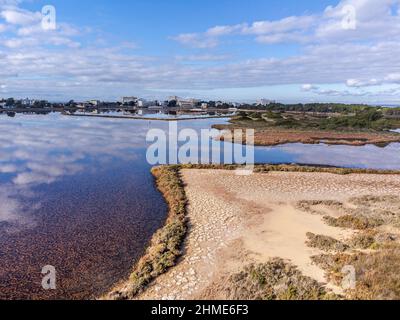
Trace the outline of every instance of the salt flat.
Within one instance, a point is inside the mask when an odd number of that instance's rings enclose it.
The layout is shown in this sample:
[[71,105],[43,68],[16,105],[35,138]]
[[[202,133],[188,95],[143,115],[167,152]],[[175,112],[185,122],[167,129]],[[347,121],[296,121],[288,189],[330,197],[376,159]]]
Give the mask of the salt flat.
[[[185,243],[185,254],[178,265],[157,279],[139,298],[144,299],[224,299],[223,294],[216,289],[224,276],[237,272],[250,263],[263,263],[274,257],[279,257],[288,261],[297,266],[302,273],[320,282],[326,282],[323,270],[312,264],[310,257],[322,252],[306,246],[307,232],[330,236],[336,239],[345,241],[353,235],[354,231],[332,227],[325,225],[322,214],[313,214],[298,207],[298,202],[306,200],[335,200],[346,204],[349,198],[367,195],[398,195],[400,191],[400,175],[361,174],[341,175],[324,173],[274,172],[263,174],[259,173],[248,176],[237,176],[234,171],[214,170],[183,170],[182,174],[189,203],[190,232]],[[340,293],[339,288],[328,283],[329,288]],[[318,208],[332,215],[331,208]]]

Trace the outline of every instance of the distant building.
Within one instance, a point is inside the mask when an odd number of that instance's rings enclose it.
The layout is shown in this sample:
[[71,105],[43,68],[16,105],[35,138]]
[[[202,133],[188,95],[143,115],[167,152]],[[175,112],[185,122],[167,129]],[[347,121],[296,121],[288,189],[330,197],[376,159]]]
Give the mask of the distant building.
[[86,103],[78,103],[76,106],[76,108],[80,109],[84,109],[88,106],[87,105]]
[[191,109],[195,107],[201,102],[200,100],[191,98],[187,99],[176,96],[169,96],[167,102],[175,101],[177,102],[177,106],[182,109]]
[[149,103],[144,99],[138,99],[136,102],[138,107],[145,107],[149,106]]
[[35,101],[28,98],[24,99],[21,100],[21,105],[26,106],[31,106],[33,105]]
[[275,101],[266,99],[261,99],[257,101],[257,103],[258,105],[267,106],[271,104],[275,103]]
[[177,101],[181,100],[181,98],[177,96],[172,96],[168,97],[168,102],[173,101]]
[[93,106],[98,106],[101,102],[98,100],[91,100],[87,102],[89,103],[89,104]]
[[190,109],[194,107],[194,106],[191,102],[182,100],[180,101],[179,101],[177,105],[182,109]]
[[208,109],[208,103],[202,103],[201,105],[201,109],[206,110],[204,109]]
[[132,97],[123,97],[122,99],[122,103],[125,104],[135,103],[139,100],[138,99],[137,97],[130,96]]
[[182,109],[191,109],[197,106],[200,102],[200,100],[192,99],[180,99],[179,101],[178,99],[177,105]]

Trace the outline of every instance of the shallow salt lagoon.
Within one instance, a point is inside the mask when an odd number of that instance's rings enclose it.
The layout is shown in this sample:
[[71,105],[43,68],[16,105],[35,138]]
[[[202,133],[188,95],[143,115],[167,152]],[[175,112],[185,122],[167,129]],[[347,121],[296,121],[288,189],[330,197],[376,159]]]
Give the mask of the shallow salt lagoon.
[[[103,293],[119,280],[128,276],[134,262],[143,252],[152,235],[164,222],[168,208],[155,186],[146,157],[146,133],[153,128],[168,129],[169,123],[143,120],[108,119],[80,117],[69,117],[58,114],[40,115],[18,115],[14,117],[0,116],[0,299],[53,299],[68,298],[76,299],[93,298]],[[392,144],[384,148],[373,146],[362,147],[290,144],[276,147],[256,147],[255,162],[274,163],[301,163],[384,169],[400,169],[400,144]],[[53,265],[57,271],[57,291],[43,291],[41,285],[41,269],[47,265]],[[225,123],[224,119],[209,119],[205,120],[185,121],[178,123],[179,128],[208,129],[214,124]]]

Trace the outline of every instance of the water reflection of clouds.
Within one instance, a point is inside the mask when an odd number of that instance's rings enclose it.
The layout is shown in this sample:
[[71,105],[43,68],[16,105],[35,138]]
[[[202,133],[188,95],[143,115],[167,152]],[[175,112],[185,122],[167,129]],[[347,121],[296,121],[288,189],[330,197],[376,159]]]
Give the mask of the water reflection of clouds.
[[[34,210],[40,208],[40,203],[36,203],[36,207],[26,206],[23,199],[33,199],[35,187],[60,181],[63,177],[78,174],[87,170],[95,170],[105,167],[115,160],[133,161],[146,153],[146,135],[148,130],[157,127],[165,130],[167,139],[176,139],[175,134],[168,135],[168,123],[162,122],[91,118],[74,118],[53,114],[43,116],[35,115],[18,115],[13,119],[0,114],[0,227],[3,222],[31,223],[29,217]],[[257,162],[293,162],[315,164],[391,169],[400,169],[400,144],[393,144],[385,148],[380,148],[373,146],[359,147],[291,144],[272,148],[256,148]],[[217,118],[216,120],[186,121],[178,123],[179,129],[190,128],[197,131],[204,128],[210,129],[212,124],[226,122]],[[200,148],[196,145],[193,153],[200,154]]]
[[42,184],[49,184],[57,181],[65,176],[77,174],[87,169],[94,170],[87,160],[96,161],[103,164],[116,158],[128,161],[136,159],[135,148],[143,148],[145,139],[146,130],[138,123],[134,124],[130,121],[119,121],[117,126],[113,120],[103,120],[82,118],[74,119],[53,114],[45,116],[33,115],[19,115],[11,119],[5,116],[0,116],[0,187],[0,222],[21,222],[34,209],[26,210],[20,200],[22,196],[32,195],[33,188]]
[[379,169],[400,169],[400,143],[395,143],[383,148],[378,147],[373,145],[369,145],[361,147],[347,146],[331,146],[322,144],[305,146],[301,144],[290,144],[278,147],[281,151],[293,155],[296,163],[315,164],[322,164],[335,166],[352,167]]

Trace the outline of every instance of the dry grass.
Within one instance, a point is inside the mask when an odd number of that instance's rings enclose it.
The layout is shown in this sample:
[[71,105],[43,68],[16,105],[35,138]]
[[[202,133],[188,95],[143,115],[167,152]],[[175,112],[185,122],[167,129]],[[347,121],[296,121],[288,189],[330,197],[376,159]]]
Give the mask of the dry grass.
[[376,249],[378,246],[377,240],[376,242],[377,231],[373,230],[368,230],[355,234],[350,241],[350,244],[352,248],[357,249],[364,249],[362,250],[369,249]]
[[343,277],[342,268],[349,265],[354,267],[356,271],[356,289],[347,291],[347,299],[390,300],[400,300],[400,279],[399,275],[400,265],[400,246],[397,244],[383,246],[380,250],[368,254],[364,253],[356,253],[352,255],[341,254],[333,255],[322,255],[313,257],[313,261],[326,271],[329,278],[334,282],[338,284],[342,281]]
[[319,206],[324,206],[335,209],[339,211],[342,210],[343,205],[341,202],[332,200],[305,200],[297,202],[296,207],[296,208],[308,213],[324,215],[326,213],[325,212],[314,208],[314,207]]
[[331,237],[323,235],[316,235],[312,233],[308,232],[307,235],[308,240],[306,243],[309,247],[314,248],[316,248],[324,251],[328,251],[343,252],[350,248],[349,247],[349,246],[342,242]]
[[400,226],[400,197],[392,195],[376,196],[369,196],[355,197],[348,199],[349,204],[347,205],[341,202],[329,200],[323,201],[318,200],[314,201],[301,201],[296,204],[297,208],[303,211],[313,214],[327,214],[321,208],[325,207],[330,210],[342,215],[344,215],[337,219],[329,216],[325,217],[325,221],[330,225],[336,227],[348,228],[362,230],[373,228],[383,225]]
[[364,230],[380,226],[384,224],[383,220],[371,217],[361,216],[362,215],[357,216],[351,215],[346,215],[336,218],[329,216],[324,216],[324,220],[329,226],[342,228],[346,228],[358,230]]
[[338,297],[332,293],[327,291],[322,284],[310,278],[305,276],[294,266],[279,258],[275,258],[264,264],[253,264],[248,266],[242,271],[236,274],[231,275],[223,279],[208,290],[212,291],[212,295],[216,294],[226,300],[314,300],[337,299]]
[[[302,126],[293,126],[283,124],[286,122],[293,123],[289,120],[285,120],[279,125],[274,125],[275,120],[271,119],[265,121],[265,118],[259,118],[254,120],[239,118],[233,118],[229,124],[218,124],[213,126],[213,128],[223,131],[219,140],[232,141],[232,132],[238,129],[244,132],[247,129],[255,129],[254,144],[260,146],[273,146],[291,143],[316,144],[323,143],[331,145],[341,145],[362,146],[370,144],[381,146],[385,146],[391,143],[400,142],[400,135],[386,131],[380,130],[372,130],[357,128],[343,128],[339,129],[327,128],[323,129],[318,127],[319,120],[317,120],[317,128],[313,125],[306,126],[307,119],[295,121]],[[247,138],[243,134],[243,142]]]
[[385,225],[391,225],[396,227],[400,227],[400,197],[397,195],[375,196],[369,195],[350,199],[350,203],[357,206],[356,214],[362,213],[366,216],[375,218],[376,219],[382,220]]
[[[324,220],[329,226],[359,230],[346,244],[326,236],[318,236],[310,233],[306,235],[310,239],[307,243],[310,247],[319,248],[327,253],[312,257],[313,262],[326,271],[328,279],[337,285],[341,285],[344,275],[342,271],[345,266],[353,266],[356,271],[356,289],[346,291],[346,299],[400,299],[400,245],[398,241],[400,237],[398,234],[388,233],[385,229],[396,230],[392,228],[398,226],[400,215],[400,197],[396,195],[388,195],[384,196],[368,196],[356,197],[349,199],[349,205],[334,201],[302,201],[297,204],[297,208],[312,214],[324,214],[321,206],[337,212],[340,217],[325,216]],[[350,248],[354,250],[348,253],[343,253]],[[330,251],[338,251],[334,254],[329,254]],[[367,250],[362,252],[358,250]]]
[[[331,145],[339,145],[362,146],[370,144],[381,146],[385,146],[391,143],[400,142],[400,135],[393,133],[382,131],[348,130],[344,131],[311,129],[303,128],[296,128],[270,127],[266,121],[239,121],[233,120],[234,123],[222,125],[214,125],[213,128],[223,130],[220,139],[222,141],[232,141],[232,131],[238,129],[244,133],[246,129],[255,129],[254,143],[258,146],[274,146],[292,143],[315,144],[323,143]],[[245,133],[241,139],[246,143]]]
[[[351,213],[338,218],[324,217],[325,221],[331,226],[361,230],[348,243],[353,249],[372,250],[365,252],[355,251],[351,254],[338,253],[334,254],[325,254],[312,257],[313,262],[326,270],[329,280],[339,285],[343,279],[342,269],[346,266],[353,266],[356,271],[356,289],[346,291],[346,299],[378,299],[383,300],[400,299],[400,244],[398,243],[399,235],[385,232],[385,228],[379,228],[383,225],[390,228],[396,226],[400,213],[400,198],[396,195],[388,195],[386,196],[366,196],[349,199],[354,208],[346,210]],[[341,206],[342,211],[347,209]]]
[[[386,170],[364,169],[345,168],[337,167],[316,166],[312,166],[296,164],[278,164],[274,165],[270,164],[257,164],[254,168],[255,173],[283,172],[299,172],[310,173],[315,172],[337,174],[341,175],[356,174],[386,174],[391,175],[396,174],[400,174],[400,170]],[[219,170],[236,170],[242,167],[238,165],[210,164],[188,164],[179,166],[183,169],[196,169]]]

